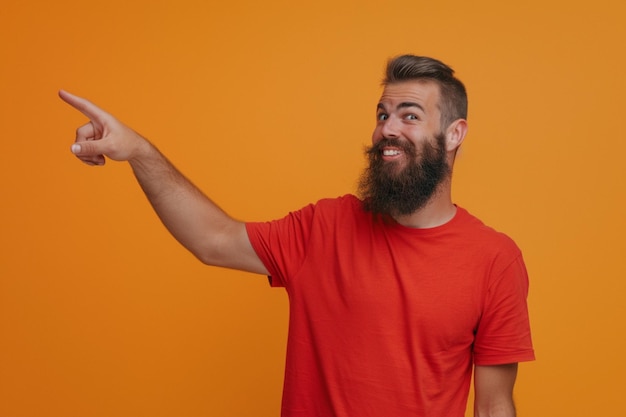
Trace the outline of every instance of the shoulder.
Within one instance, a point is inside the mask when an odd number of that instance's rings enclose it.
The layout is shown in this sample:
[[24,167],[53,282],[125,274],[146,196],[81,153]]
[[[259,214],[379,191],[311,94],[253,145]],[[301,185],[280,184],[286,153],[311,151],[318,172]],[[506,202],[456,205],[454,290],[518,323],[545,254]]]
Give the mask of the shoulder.
[[324,216],[325,215],[346,217],[348,216],[352,217],[357,213],[365,213],[362,207],[362,202],[355,196],[351,194],[347,194],[339,197],[321,199],[316,202],[305,207],[298,211],[308,212],[311,214],[320,215]]
[[495,272],[505,269],[513,263],[521,261],[522,257],[522,253],[520,249],[513,239],[505,233],[497,230],[487,225],[464,208],[458,207],[457,221],[457,225],[456,229],[458,236],[465,240],[465,246],[469,252],[491,264]]
[[295,210],[290,211],[283,217],[268,221],[262,222],[249,222],[250,227],[258,227],[259,225],[276,226],[290,224],[308,225],[311,226],[318,223],[334,223],[346,221],[347,219],[358,217],[357,213],[364,213],[361,202],[357,197],[351,194],[347,194],[333,198],[324,198]]
[[332,198],[326,198],[318,200],[314,205],[325,208],[336,208],[361,209],[362,205],[362,201],[352,194],[347,194]]
[[478,242],[482,242],[491,246],[502,247],[513,250],[520,250],[519,249],[513,239],[506,234],[487,225],[481,220],[462,207],[457,207],[458,212],[455,220],[457,220],[457,227],[464,233],[473,240]]

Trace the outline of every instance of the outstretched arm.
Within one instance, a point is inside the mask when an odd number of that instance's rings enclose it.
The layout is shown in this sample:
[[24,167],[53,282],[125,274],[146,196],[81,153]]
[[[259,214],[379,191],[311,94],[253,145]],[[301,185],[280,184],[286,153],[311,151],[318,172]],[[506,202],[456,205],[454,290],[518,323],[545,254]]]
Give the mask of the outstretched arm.
[[104,165],[106,157],[118,161],[128,161],[141,187],[161,220],[175,238],[204,263],[263,274],[267,274],[266,269],[254,251],[250,243],[243,223],[232,218],[223,211],[177,170],[158,149],[147,140],[106,112],[87,100],[61,90],[58,95],[66,102],[89,118],[89,122],[77,129],[75,142],[70,149],[81,160],[90,165]]
[[488,366],[476,366],[474,374],[475,402],[475,417],[515,417],[516,413],[513,401],[513,389],[517,374],[517,363]]

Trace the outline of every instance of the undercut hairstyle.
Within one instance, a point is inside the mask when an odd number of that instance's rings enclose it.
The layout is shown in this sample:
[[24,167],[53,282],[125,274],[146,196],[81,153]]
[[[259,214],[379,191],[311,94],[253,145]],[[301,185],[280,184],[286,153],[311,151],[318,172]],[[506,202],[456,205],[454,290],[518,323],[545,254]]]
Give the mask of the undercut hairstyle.
[[439,86],[440,96],[439,108],[441,113],[441,118],[440,123],[442,132],[455,120],[460,119],[467,119],[467,112],[468,106],[467,93],[464,84],[454,76],[454,70],[450,67],[438,60],[427,57],[411,55],[404,55],[393,58],[389,61],[387,65],[383,86],[405,81],[433,81]]

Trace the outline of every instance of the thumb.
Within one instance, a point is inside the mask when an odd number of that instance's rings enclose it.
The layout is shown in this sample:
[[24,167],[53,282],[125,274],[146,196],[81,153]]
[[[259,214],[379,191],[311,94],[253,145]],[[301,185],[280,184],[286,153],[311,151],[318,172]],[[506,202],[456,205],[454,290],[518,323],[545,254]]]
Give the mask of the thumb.
[[103,150],[99,149],[102,147],[99,141],[83,141],[75,143],[71,146],[71,152],[79,159],[85,163],[89,165],[98,165],[96,166],[104,165],[106,161],[105,159]]
[[71,146],[71,151],[74,155],[79,156],[92,156],[101,155],[104,153],[100,145],[100,141],[83,141],[75,143]]

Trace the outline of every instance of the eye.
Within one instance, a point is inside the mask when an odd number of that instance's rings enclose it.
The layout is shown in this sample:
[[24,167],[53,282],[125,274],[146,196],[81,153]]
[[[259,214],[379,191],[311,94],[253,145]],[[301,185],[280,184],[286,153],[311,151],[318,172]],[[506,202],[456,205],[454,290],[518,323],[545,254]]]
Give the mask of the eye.
[[383,121],[388,119],[388,115],[384,113],[381,113],[377,114],[377,120],[379,121]]
[[405,119],[410,120],[419,120],[418,116],[414,114],[407,114],[405,117]]

